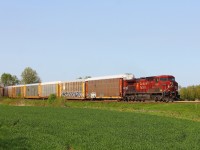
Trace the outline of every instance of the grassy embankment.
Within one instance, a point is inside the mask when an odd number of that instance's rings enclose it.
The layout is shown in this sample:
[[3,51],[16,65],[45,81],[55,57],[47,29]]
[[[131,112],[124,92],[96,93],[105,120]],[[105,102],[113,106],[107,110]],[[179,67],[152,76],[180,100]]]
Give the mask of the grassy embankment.
[[[5,99],[0,101],[0,149],[76,149],[157,149],[200,149],[200,127],[199,116],[198,116],[200,108],[198,104],[179,104],[153,103],[148,104],[138,103],[134,104],[122,103],[80,102],[62,101],[62,100],[50,103],[48,101],[28,100],[15,100]],[[27,107],[29,106],[48,106],[46,107]],[[25,107],[8,106],[13,105],[23,106]],[[176,119],[180,117],[184,119]]]
[[86,108],[97,109],[117,111],[124,112],[132,112],[148,114],[162,116],[191,120],[200,122],[200,103],[137,103],[117,102],[106,102],[108,103],[102,102],[91,102],[69,101],[65,101],[61,99],[58,99],[53,102],[49,102],[48,100],[35,100],[15,99],[9,99],[3,98],[5,99],[0,99],[0,104],[6,105],[23,106],[35,106],[54,107],[58,107],[79,108]]

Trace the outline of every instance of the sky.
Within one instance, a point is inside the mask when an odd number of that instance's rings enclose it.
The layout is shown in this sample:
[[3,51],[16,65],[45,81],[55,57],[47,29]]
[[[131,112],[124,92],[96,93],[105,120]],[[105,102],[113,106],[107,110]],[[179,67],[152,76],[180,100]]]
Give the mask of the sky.
[[199,67],[200,63],[200,0],[169,0],[165,1],[155,0],[92,0],[75,0],[71,1],[67,0],[5,0],[0,0],[0,75],[4,73],[9,73],[16,76],[20,79],[23,71],[26,67],[30,67],[36,70],[43,82],[56,81],[65,81],[74,80],[79,77],[90,76],[94,77],[120,74],[127,73],[133,73],[137,78],[141,77],[161,75],[172,75],[176,77],[176,81],[182,86],[196,85],[200,84],[200,71]]

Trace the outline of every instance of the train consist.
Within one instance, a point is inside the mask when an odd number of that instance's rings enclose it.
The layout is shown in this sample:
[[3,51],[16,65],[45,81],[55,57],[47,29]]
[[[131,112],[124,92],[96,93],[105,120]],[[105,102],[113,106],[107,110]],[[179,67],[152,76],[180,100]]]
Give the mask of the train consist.
[[4,87],[2,91],[2,95],[12,98],[20,98],[41,99],[48,98],[50,94],[54,94],[58,97],[62,97],[73,100],[77,99],[86,100],[106,100],[104,99],[113,100],[136,101],[154,100],[157,101],[164,101],[166,102],[173,101],[179,98],[178,91],[178,84],[173,76],[169,75],[153,76],[152,77],[136,78],[131,74],[121,74],[123,75],[107,76],[101,77],[91,78],[84,80],[80,80],[64,82],[59,81],[57,82],[40,83],[34,84],[20,85]]

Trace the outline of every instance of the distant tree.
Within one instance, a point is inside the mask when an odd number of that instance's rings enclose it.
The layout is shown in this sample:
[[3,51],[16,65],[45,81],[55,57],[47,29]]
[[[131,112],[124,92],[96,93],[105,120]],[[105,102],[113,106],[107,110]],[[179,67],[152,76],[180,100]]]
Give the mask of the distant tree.
[[12,77],[13,82],[12,80],[13,85],[20,84],[22,82],[16,77],[18,76],[14,75]]
[[187,88],[183,87],[185,88],[181,88],[179,92],[180,92],[181,98],[181,99],[186,100],[188,99],[188,93]]
[[3,73],[1,76],[1,83],[5,86],[15,85],[20,83],[20,82],[16,75],[12,75],[8,73]]
[[85,76],[84,79],[92,78],[91,77],[91,76]]
[[21,75],[22,79],[22,83],[27,84],[36,83],[40,83],[41,81],[41,80],[36,71],[29,67],[25,68]]
[[181,88],[179,92],[181,96],[181,99],[186,100],[193,100],[191,101],[196,100],[200,100],[200,85],[196,85],[198,86],[190,86]]
[[200,99],[200,86],[199,84],[196,88],[197,95],[196,96],[198,97],[196,97],[199,101]]
[[92,77],[90,76],[86,76],[84,77],[80,77],[76,79],[87,79]]

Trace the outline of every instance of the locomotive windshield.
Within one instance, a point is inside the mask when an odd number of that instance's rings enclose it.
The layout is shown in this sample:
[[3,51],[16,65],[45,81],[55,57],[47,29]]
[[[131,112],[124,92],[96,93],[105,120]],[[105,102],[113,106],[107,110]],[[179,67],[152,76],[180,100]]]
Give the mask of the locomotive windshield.
[[171,81],[175,81],[175,79],[176,78],[172,77],[168,79]]

